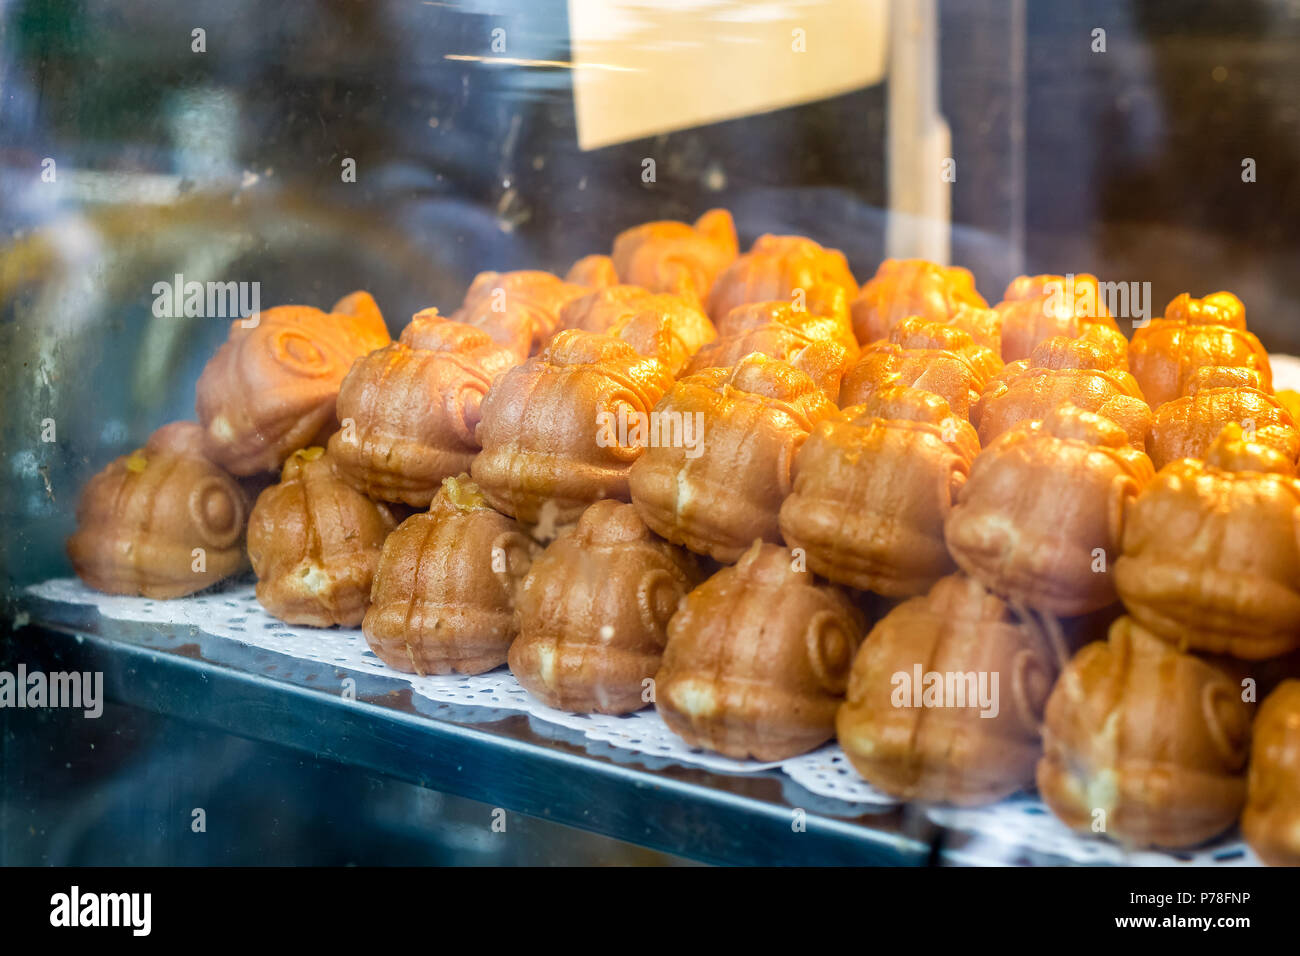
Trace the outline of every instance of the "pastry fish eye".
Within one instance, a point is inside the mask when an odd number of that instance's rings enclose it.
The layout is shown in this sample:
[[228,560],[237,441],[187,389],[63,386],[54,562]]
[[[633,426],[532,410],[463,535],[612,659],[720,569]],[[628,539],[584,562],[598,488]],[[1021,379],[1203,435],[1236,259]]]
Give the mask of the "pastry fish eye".
[[1205,684],[1201,693],[1201,708],[1208,732],[1217,750],[1232,770],[1240,770],[1245,766],[1248,754],[1250,724],[1248,715],[1239,704],[1239,694],[1237,688],[1225,680],[1214,679]]
[[665,627],[677,609],[683,593],[677,582],[670,573],[660,567],[648,571],[643,575],[638,585],[637,594],[638,607],[644,624],[648,630],[658,631]]
[[286,329],[282,328],[275,331],[269,343],[269,350],[272,357],[277,363],[293,373],[304,376],[317,376],[325,373],[330,369],[331,363],[328,357],[318,344],[302,332],[292,328]]
[[200,480],[191,490],[188,501],[188,510],[191,520],[207,545],[216,548],[227,548],[234,544],[243,530],[245,516],[243,503],[227,482],[217,476],[210,476]]
[[836,614],[828,609],[815,614],[810,621],[805,632],[805,640],[809,663],[821,686],[829,693],[839,695],[845,692],[855,649],[854,642]]
[[488,388],[483,383],[472,380],[466,380],[459,387],[446,391],[444,398],[444,407],[450,423],[461,440],[468,444],[474,445],[476,428],[480,421],[482,404],[487,394]]

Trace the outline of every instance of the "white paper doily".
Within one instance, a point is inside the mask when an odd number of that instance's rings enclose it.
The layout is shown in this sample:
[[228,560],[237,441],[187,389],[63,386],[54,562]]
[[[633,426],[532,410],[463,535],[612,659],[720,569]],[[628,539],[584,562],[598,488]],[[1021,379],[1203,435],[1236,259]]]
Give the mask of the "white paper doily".
[[1259,865],[1257,856],[1236,834],[1196,849],[1174,853],[1145,850],[1131,850],[1104,839],[1091,839],[1074,833],[1052,814],[1036,795],[1020,794],[986,807],[966,809],[934,806],[926,811],[928,818],[937,825],[974,835],[975,839],[956,854],[958,860],[968,856],[979,862],[1012,862],[1018,846],[1061,857],[1076,863],[1139,866],[1190,865],[1194,866]]
[[648,756],[730,773],[749,773],[779,767],[816,794],[855,802],[885,804],[896,802],[870,787],[848,767],[837,745],[782,762],[741,761],[687,747],[651,708],[627,716],[579,715],[546,707],[528,694],[505,667],[477,676],[418,676],[390,670],[370,650],[360,629],[298,627],[274,619],[261,608],[249,583],[231,583],[188,598],[164,601],[100,594],[72,577],[47,581],[29,588],[30,593],[47,600],[93,606],[107,619],[200,628],[205,633],[309,661],[361,672],[371,672],[409,683],[414,693],[433,702],[525,712],[546,722],[583,732],[587,738]]
[[[270,617],[257,603],[251,583],[230,582],[189,598],[165,601],[100,594],[71,577],[43,582],[28,589],[32,595],[51,601],[94,606],[104,618],[196,629],[223,639],[313,662],[405,681],[418,696],[432,702],[524,712],[544,722],[580,732],[587,738],[636,755],[651,766],[669,761],[727,773],[750,773],[777,768],[814,795],[851,804],[888,805],[898,802],[870,786],[851,768],[837,743],[779,763],[739,761],[687,747],[651,708],[621,717],[577,715],[543,706],[528,694],[505,667],[475,677],[407,675],[387,668],[369,649],[359,629],[295,627]],[[1020,847],[1080,863],[1143,864],[1251,864],[1259,861],[1237,837],[1185,854],[1129,852],[1107,841],[1077,836],[1060,823],[1034,795],[1021,795],[988,807],[972,809],[928,808],[923,812],[936,824],[971,834],[958,856],[976,862],[999,862]]]
[[1300,357],[1278,353],[1269,353],[1269,360],[1272,376],[1272,383],[1275,390],[1286,389],[1300,391]]

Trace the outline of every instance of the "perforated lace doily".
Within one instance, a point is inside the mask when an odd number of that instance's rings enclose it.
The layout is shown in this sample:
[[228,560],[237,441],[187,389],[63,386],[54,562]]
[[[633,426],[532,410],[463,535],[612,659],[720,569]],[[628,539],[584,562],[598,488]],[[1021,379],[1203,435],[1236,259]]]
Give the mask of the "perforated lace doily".
[[551,709],[530,696],[505,667],[477,676],[421,676],[401,673],[387,667],[370,650],[360,629],[316,628],[286,624],[268,615],[257,602],[251,583],[230,583],[187,598],[166,601],[100,594],[73,578],[50,580],[29,589],[32,594],[50,601],[93,605],[105,618],[197,628],[210,635],[306,660],[364,673],[371,672],[409,683],[414,693],[433,702],[525,712],[546,722],[581,731],[587,738],[645,755],[730,773],[744,773],[780,767],[815,793],[861,803],[886,804],[895,802],[863,782],[846,764],[839,749],[830,747],[784,762],[740,761],[686,746],[651,708],[625,716],[582,715]]
[[[669,762],[697,766],[724,773],[748,773],[777,768],[812,794],[850,804],[887,805],[897,802],[869,785],[851,768],[837,743],[780,763],[741,761],[690,748],[670,732],[653,708],[620,717],[574,714],[549,708],[532,698],[505,668],[473,677],[407,675],[387,668],[370,650],[359,629],[296,627],[270,617],[256,601],[251,583],[230,582],[189,598],[165,601],[107,595],[89,589],[75,578],[49,580],[28,589],[35,596],[50,601],[93,606],[107,619],[193,628],[221,639],[359,673],[371,673],[407,682],[414,694],[433,702],[528,713],[541,721],[581,732],[585,737],[635,755],[650,768]],[[1079,863],[1149,864],[1238,864],[1258,862],[1249,848],[1236,837],[1186,854],[1132,853],[1108,842],[1076,836],[1057,820],[1035,796],[1021,795],[988,807],[972,809],[928,808],[924,811],[934,823],[970,834],[957,857],[985,863],[1006,860],[1021,847]]]
[[1254,853],[1235,832],[1229,837],[1197,849],[1175,852],[1130,850],[1104,839],[1089,839],[1073,832],[1054,816],[1035,794],[1018,794],[990,806],[968,809],[936,807],[927,810],[928,818],[938,825],[973,836],[955,855],[956,859],[982,863],[1016,862],[1018,847],[1063,858],[1079,864],[1145,866],[1191,865],[1196,866],[1258,866],[1260,862]]

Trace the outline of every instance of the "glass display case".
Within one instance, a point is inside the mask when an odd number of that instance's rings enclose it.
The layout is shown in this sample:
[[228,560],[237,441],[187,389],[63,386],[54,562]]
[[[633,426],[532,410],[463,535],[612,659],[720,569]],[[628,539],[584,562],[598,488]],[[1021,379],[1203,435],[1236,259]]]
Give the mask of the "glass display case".
[[5,471],[0,542],[0,864],[1205,865],[1300,863],[1300,393],[1300,234],[1300,6],[1287,2],[947,0],[316,0],[310,3],[0,0],[0,423]]

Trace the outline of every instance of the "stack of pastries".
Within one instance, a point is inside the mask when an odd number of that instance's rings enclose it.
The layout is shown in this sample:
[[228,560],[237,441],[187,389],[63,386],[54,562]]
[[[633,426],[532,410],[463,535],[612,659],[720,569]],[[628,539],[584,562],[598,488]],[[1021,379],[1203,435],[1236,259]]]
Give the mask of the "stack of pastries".
[[86,485],[68,551],[77,574],[101,591],[174,599],[252,567],[266,611],[292,624],[357,627],[385,665],[414,675],[477,674],[505,665],[547,707],[619,715],[653,705],[685,743],[736,758],[783,761],[837,738],[852,766],[872,785],[901,799],[981,805],[1033,786],[1066,825],[1135,846],[1186,847],[1217,836],[1241,819],[1245,836],[1268,863],[1300,863],[1300,681],[1300,489],[1297,396],[1274,393],[1268,355],[1246,327],[1244,305],[1229,293],[1176,297],[1161,317],[1125,335],[1092,275],[1018,276],[991,306],[966,270],[918,260],[888,260],[860,286],[843,255],[806,237],[765,235],[742,253],[729,213],[712,209],[695,222],[646,222],[560,275],[537,271],[479,274],[455,309],[419,311],[394,341],[372,297],[354,292],[328,311],[287,305],[238,322],[197,381],[197,422],[170,423]]

